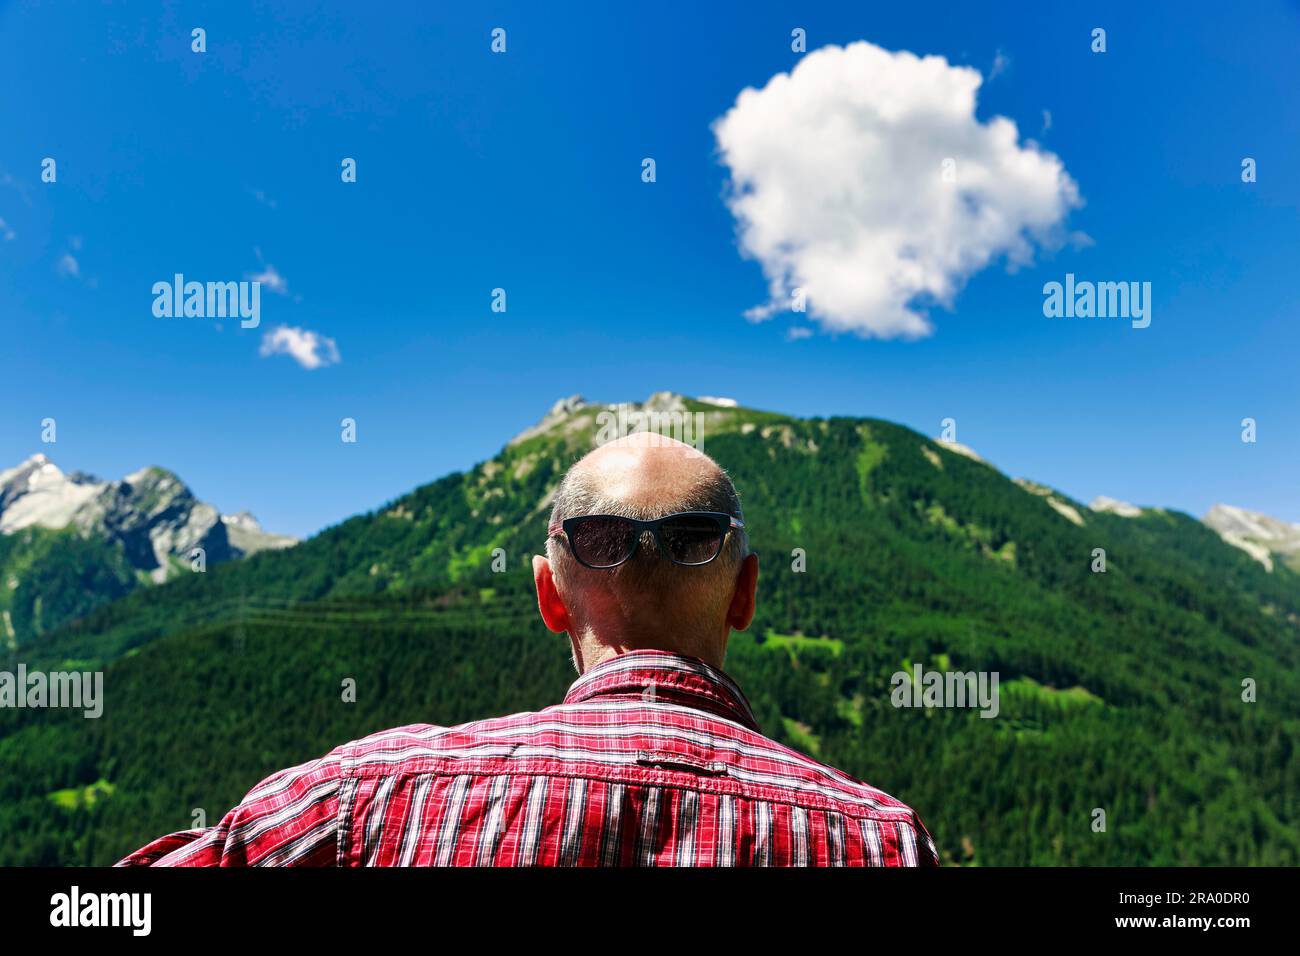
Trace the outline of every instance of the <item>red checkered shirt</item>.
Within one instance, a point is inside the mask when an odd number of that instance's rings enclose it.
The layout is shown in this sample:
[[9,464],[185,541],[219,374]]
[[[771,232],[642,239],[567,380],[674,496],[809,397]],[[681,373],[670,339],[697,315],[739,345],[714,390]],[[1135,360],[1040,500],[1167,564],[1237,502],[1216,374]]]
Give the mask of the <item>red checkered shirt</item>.
[[697,659],[656,651],[633,651],[594,667],[573,684],[563,703],[543,710],[449,727],[414,725],[385,731],[339,747],[324,757],[273,775],[253,789],[217,826],[165,836],[123,859],[118,866],[465,866],[469,865],[910,866],[938,864],[934,842],[914,812],[895,798],[763,736],[739,687],[720,671]]

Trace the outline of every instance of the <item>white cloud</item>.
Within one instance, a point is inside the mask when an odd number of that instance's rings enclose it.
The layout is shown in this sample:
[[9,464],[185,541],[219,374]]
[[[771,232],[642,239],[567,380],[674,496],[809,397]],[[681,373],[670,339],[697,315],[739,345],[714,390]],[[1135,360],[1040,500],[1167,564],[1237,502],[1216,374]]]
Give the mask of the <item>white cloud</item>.
[[80,267],[77,259],[69,253],[65,253],[58,261],[56,265],[57,272],[61,275],[76,278],[80,276]]
[[304,368],[310,370],[337,364],[342,360],[335,341],[311,330],[281,325],[264,333],[260,348],[260,355],[264,357],[280,354],[288,355]]
[[246,277],[263,285],[268,291],[282,295],[288,295],[288,286],[287,281],[276,269],[273,265],[266,262],[262,255],[260,247],[254,247],[254,252],[262,268],[260,272],[247,274]]
[[288,292],[287,280],[277,271],[273,265],[266,264],[261,272],[250,274],[249,279],[259,282],[269,291],[286,296]]
[[[808,315],[828,331],[849,331],[865,337],[920,337],[933,331],[924,309],[933,304],[949,307],[967,279],[1003,255],[1011,268],[1031,262],[1035,243],[1057,245],[1068,210],[1081,204],[1077,187],[1059,159],[1030,142],[1020,146],[1016,124],[1000,116],[981,123],[974,115],[981,75],[973,68],[950,65],[943,57],[888,51],[861,40],[846,47],[828,46],[805,56],[791,73],[775,75],[762,90],[742,90],[733,107],[713,124],[721,158],[732,174],[728,204],[736,219],[741,252],[760,261],[769,283],[770,301],[746,313],[760,321],[788,308],[792,288],[806,290]],[[952,181],[944,180],[944,160],[954,160]]]
[[0,218],[0,237],[2,237],[4,241],[11,241],[16,238],[16,234],[3,218]]

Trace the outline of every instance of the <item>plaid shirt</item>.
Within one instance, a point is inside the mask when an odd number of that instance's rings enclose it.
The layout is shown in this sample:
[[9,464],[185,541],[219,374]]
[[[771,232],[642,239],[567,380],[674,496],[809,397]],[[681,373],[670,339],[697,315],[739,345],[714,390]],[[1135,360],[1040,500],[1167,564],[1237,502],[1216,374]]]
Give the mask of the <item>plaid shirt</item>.
[[324,757],[268,777],[214,827],[168,835],[126,857],[118,866],[522,866],[746,866],[910,866],[938,864],[935,845],[913,810],[889,795],[764,737],[742,692],[725,674],[701,661],[659,651],[633,651],[594,667],[573,684],[563,704],[532,713],[483,720],[453,727],[415,725],[389,730],[340,747]]

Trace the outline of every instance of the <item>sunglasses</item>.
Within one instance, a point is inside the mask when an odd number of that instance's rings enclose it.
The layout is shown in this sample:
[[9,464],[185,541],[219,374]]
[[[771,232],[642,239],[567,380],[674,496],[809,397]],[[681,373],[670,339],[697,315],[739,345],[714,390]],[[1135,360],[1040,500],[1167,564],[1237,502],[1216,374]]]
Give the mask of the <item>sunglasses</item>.
[[707,565],[718,557],[730,531],[744,529],[743,521],[722,512],[685,512],[646,521],[611,515],[590,515],[569,518],[548,528],[548,537],[560,535],[566,538],[571,552],[578,562],[588,568],[599,570],[611,569],[628,561],[638,550],[643,533],[651,532],[660,551],[676,564],[686,566]]

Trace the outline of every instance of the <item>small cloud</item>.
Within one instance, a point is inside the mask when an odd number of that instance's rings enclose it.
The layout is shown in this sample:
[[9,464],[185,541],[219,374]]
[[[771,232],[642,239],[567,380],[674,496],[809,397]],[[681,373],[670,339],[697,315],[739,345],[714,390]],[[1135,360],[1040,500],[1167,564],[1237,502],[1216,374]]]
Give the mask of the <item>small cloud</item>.
[[7,170],[0,173],[0,185],[12,188],[20,195],[26,205],[31,206],[32,202],[27,185],[16,179]]
[[801,326],[790,327],[786,335],[786,340],[792,342],[808,338],[812,336],[813,332],[810,328]]
[[16,234],[3,218],[0,218],[0,237],[2,237],[4,241],[11,241],[16,238]]
[[1052,128],[1052,115],[1050,110],[1045,109],[1041,111],[1043,120],[1040,135],[1044,134]]
[[1006,72],[1010,65],[1010,59],[1005,55],[1001,49],[997,49],[996,53],[988,75],[988,82],[992,80]]
[[335,341],[311,330],[281,325],[264,333],[260,348],[260,356],[265,357],[281,354],[290,356],[303,368],[312,370],[337,364],[342,360]]
[[257,189],[248,189],[249,193],[261,204],[273,210],[277,209],[277,201],[266,194],[263,190]]
[[246,274],[248,278],[259,283],[270,292],[282,295],[288,295],[288,285],[287,281],[272,264],[266,263],[259,248],[255,247],[255,253],[262,268],[260,272]]
[[68,245],[71,251],[67,251],[56,261],[55,270],[59,275],[82,282],[91,289],[97,288],[98,282],[96,277],[84,275],[79,260],[73,253],[82,250],[82,239],[76,235],[69,239]]
[[268,264],[261,272],[249,275],[251,279],[260,283],[271,292],[287,296],[288,290],[287,281],[273,266]]

